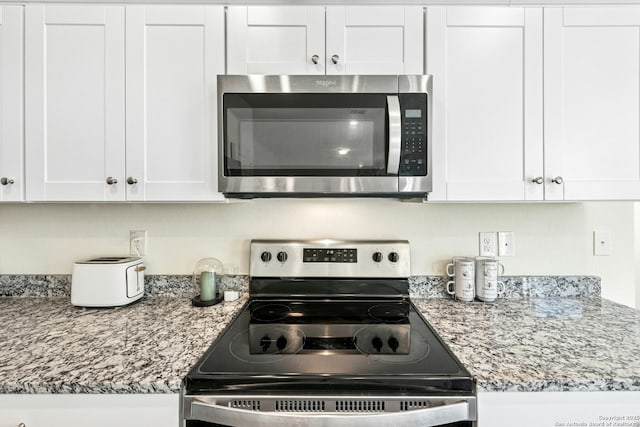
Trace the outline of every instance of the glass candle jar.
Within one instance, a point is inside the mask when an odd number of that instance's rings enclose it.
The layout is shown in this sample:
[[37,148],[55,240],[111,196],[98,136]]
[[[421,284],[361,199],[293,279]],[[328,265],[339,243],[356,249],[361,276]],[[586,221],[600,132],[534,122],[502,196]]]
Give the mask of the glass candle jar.
[[222,294],[222,290],[219,289],[221,276],[223,275],[223,264],[218,260],[214,258],[205,258],[198,261],[194,270],[193,277],[194,288],[200,295],[200,301],[204,302],[216,300],[218,294]]

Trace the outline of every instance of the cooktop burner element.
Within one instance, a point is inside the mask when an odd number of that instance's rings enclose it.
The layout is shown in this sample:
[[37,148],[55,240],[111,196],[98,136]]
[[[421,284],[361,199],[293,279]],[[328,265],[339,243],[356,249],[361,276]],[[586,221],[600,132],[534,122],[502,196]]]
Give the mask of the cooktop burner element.
[[[262,330],[258,327],[254,330],[254,334],[259,337],[255,351],[249,351],[250,335],[250,330],[246,329],[240,332],[232,338],[229,344],[229,350],[234,357],[241,362],[250,363],[273,364],[300,352],[304,341],[304,337],[300,331],[290,331],[280,328],[271,326]],[[253,353],[260,354],[260,357],[254,357]],[[288,339],[282,338],[286,335]]]
[[379,304],[373,306],[369,308],[368,312],[370,317],[375,320],[385,322],[400,322],[406,320],[408,316],[408,307],[386,304]]
[[185,377],[182,389],[182,427],[235,426],[257,425],[364,426],[475,426],[476,414],[475,384],[471,376],[413,305],[409,297],[409,245],[403,241],[377,242],[349,242],[319,241],[309,242],[253,241],[251,245],[249,301]]
[[274,322],[286,318],[291,313],[291,309],[288,305],[280,304],[266,304],[268,305],[263,305],[251,310],[251,316],[253,320],[265,322]]

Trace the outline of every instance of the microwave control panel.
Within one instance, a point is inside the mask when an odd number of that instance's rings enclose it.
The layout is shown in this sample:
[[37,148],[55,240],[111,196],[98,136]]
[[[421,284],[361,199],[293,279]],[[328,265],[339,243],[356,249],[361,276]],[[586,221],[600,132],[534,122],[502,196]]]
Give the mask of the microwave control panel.
[[401,109],[401,124],[402,130],[399,176],[425,176],[427,173],[427,112],[426,108],[427,102],[427,95],[423,93],[413,93],[409,94],[400,94],[399,97]]

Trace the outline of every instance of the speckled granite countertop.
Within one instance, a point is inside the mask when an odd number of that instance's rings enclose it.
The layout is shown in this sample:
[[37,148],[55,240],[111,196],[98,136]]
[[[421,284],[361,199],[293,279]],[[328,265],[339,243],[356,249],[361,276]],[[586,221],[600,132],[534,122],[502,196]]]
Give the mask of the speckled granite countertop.
[[[68,297],[0,297],[0,389],[0,393],[178,393],[181,379],[246,301],[246,294],[241,300],[205,308],[193,308],[188,297],[155,296],[146,298],[130,306],[116,309],[83,309],[72,306]],[[539,298],[500,299],[496,304],[462,303],[443,298],[422,298],[414,292],[413,301],[458,357],[477,379],[479,391],[640,390],[640,312],[595,296],[586,295]]]
[[604,391],[613,390],[640,391],[640,311],[598,297],[582,298],[503,299],[494,304],[475,302],[467,304],[445,299],[414,299],[415,304],[465,366],[476,377],[478,391]]
[[68,297],[35,298],[0,297],[0,367],[0,393],[179,393],[182,378],[246,301],[246,297],[233,302],[224,302],[211,307],[195,308],[187,298],[161,297],[146,298],[129,306],[115,309],[84,309],[72,306]]

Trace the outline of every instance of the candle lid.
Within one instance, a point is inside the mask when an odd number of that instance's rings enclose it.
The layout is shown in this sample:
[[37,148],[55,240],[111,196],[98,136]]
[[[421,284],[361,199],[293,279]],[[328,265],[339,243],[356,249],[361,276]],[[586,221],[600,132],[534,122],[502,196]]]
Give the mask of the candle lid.
[[203,272],[212,272],[218,275],[223,275],[223,266],[222,262],[215,258],[203,258],[196,263],[194,270],[194,274],[199,275]]

